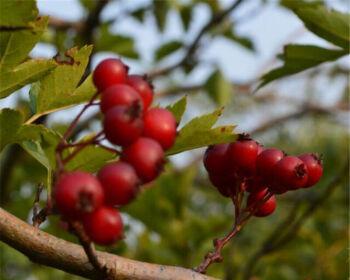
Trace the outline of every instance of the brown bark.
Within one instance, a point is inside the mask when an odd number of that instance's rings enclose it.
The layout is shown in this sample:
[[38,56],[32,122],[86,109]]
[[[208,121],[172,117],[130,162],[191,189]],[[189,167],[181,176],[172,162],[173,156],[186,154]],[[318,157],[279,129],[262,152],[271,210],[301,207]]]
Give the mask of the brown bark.
[[[76,244],[65,241],[40,230],[24,222],[11,214],[0,208],[0,240],[27,256],[30,260],[37,263],[55,268],[91,279],[101,279],[101,275],[93,267],[89,262],[87,257],[82,247]],[[113,279],[124,280],[130,279],[137,280],[169,280],[191,279],[194,280],[214,280],[215,278],[210,277],[197,273],[192,270],[178,267],[147,263],[128,259],[111,254],[102,252],[97,252],[97,256],[100,262],[105,265]]]

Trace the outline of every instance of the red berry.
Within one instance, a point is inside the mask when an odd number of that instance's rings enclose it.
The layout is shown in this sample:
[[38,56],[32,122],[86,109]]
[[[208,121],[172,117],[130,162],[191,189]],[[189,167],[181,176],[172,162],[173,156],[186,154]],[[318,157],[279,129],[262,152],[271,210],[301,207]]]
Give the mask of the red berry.
[[103,206],[92,213],[84,216],[83,221],[83,225],[86,232],[92,241],[98,244],[103,245],[109,245],[122,238],[123,236],[123,223],[121,217],[119,213],[115,208]]
[[261,176],[266,182],[271,182],[271,177],[273,172],[273,168],[275,164],[281,160],[284,156],[284,154],[281,150],[273,148],[269,149],[267,149],[262,152],[261,153],[257,158],[256,164],[257,174]]
[[230,144],[227,151],[228,159],[233,168],[238,174],[247,176],[251,175],[255,173],[256,165],[256,160],[258,153],[258,145],[256,141],[250,139],[245,136],[240,137],[242,138],[235,142]]
[[[262,204],[258,208],[254,214],[254,216],[259,217],[263,217],[267,216],[271,214],[275,211],[276,207],[276,199],[274,195],[272,195],[267,201]],[[265,189],[258,192],[251,193],[248,197],[247,204],[248,207],[253,207],[259,205],[259,203],[262,203],[262,199],[264,198],[267,193],[268,189]]]
[[213,145],[208,147],[204,155],[203,162],[206,169],[209,173],[216,174],[222,174],[226,171],[227,171],[228,164],[227,155],[227,151],[229,144],[216,144],[218,145]]
[[128,107],[124,106],[116,106],[109,110],[105,115],[103,124],[106,137],[110,142],[116,145],[125,146],[132,144],[135,141],[142,135],[143,127],[143,122],[140,116],[140,111],[137,104],[135,108],[135,106]]
[[82,214],[92,212],[103,204],[104,199],[104,195],[102,187],[98,180],[92,175],[88,173],[79,171],[72,172],[66,173],[59,178],[55,186],[55,201],[58,209],[62,215],[69,219],[75,219],[80,218]]
[[262,190],[266,189],[267,187],[262,181],[260,178],[254,177],[245,182],[245,189],[246,191],[251,193],[256,192],[260,192]]
[[231,176],[227,176],[218,174],[209,173],[209,179],[210,181],[217,189],[223,196],[228,197],[233,196],[236,192],[236,182],[235,178],[231,178]]
[[164,152],[162,148],[159,143],[150,138],[140,137],[133,144],[129,146],[123,151],[122,158],[125,161],[131,164],[135,169],[138,175],[144,183],[150,182],[158,176],[161,171],[163,167],[164,161]]
[[143,76],[137,75],[129,75],[127,78],[127,84],[134,88],[139,94],[143,100],[143,104],[144,110],[147,110],[150,105],[151,105],[153,98],[153,90],[151,85],[147,82]]
[[135,171],[133,167],[127,163],[121,162],[117,162],[115,163],[111,163],[106,165],[99,171],[98,176],[104,190],[106,199],[106,203],[112,206],[117,205],[125,205],[135,198],[138,190],[139,180]]
[[259,155],[265,150],[266,150],[262,145],[258,143],[258,150],[257,154]]
[[297,189],[305,186],[308,180],[308,175],[306,167],[302,160],[294,156],[286,156],[277,163],[274,168],[275,180],[276,178],[275,184],[283,187],[289,189],[287,190]]
[[320,159],[316,154],[308,153],[309,154],[304,154],[298,157],[305,163],[308,173],[308,180],[305,186],[303,187],[310,187],[316,184],[320,179],[322,177],[323,171],[322,161]]
[[165,109],[159,108],[154,108],[147,111],[144,116],[144,136],[151,138],[157,141],[163,148],[165,150],[169,149],[174,143],[176,135],[176,122],[175,118],[171,112]]
[[119,59],[105,59],[97,66],[93,73],[93,80],[95,85],[100,92],[114,85],[119,84],[125,83],[127,77],[128,67]]
[[140,95],[132,88],[130,86],[126,85],[115,85],[113,86],[108,88],[104,91],[102,92],[101,97],[100,107],[102,112],[105,113],[110,109],[114,107],[114,106],[121,105],[131,106],[136,103],[137,103],[142,107],[142,103]]

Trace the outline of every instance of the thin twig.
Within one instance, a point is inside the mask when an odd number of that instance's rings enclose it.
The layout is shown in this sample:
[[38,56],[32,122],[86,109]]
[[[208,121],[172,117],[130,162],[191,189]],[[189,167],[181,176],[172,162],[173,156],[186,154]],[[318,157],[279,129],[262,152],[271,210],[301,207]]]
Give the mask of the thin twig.
[[165,75],[177,68],[187,63],[193,55],[198,47],[200,43],[203,36],[214,26],[220,23],[233,11],[238,8],[240,4],[244,2],[244,0],[236,0],[232,5],[225,9],[213,15],[210,21],[202,27],[202,28],[197,34],[190,45],[188,46],[185,54],[180,60],[175,63],[171,65],[157,70],[151,71],[147,76],[152,79],[159,76]]

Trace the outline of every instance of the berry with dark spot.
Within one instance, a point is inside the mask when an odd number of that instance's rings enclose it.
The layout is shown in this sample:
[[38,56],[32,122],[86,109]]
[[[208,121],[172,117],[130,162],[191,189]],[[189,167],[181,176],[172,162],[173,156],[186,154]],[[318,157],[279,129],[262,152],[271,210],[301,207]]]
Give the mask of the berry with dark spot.
[[311,153],[307,153],[307,154],[300,155],[299,158],[303,161],[306,166],[308,173],[308,180],[305,186],[303,187],[310,187],[314,185],[321,179],[323,172],[323,167],[321,159],[315,154]]
[[152,102],[153,98],[153,91],[152,86],[143,76],[137,75],[129,75],[127,78],[127,84],[136,90],[139,94],[140,95],[143,102],[143,107],[145,111],[148,109]]

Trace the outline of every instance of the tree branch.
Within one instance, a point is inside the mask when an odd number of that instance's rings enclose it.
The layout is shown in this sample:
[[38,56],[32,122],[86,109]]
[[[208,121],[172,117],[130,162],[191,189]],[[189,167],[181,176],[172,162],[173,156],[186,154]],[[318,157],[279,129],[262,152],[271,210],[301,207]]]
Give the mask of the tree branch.
[[[0,240],[5,243],[26,255],[30,260],[37,263],[55,268],[90,279],[101,279],[101,275],[90,263],[82,247],[76,244],[71,243],[53,236],[29,225],[11,214],[0,208]],[[204,280],[215,280],[213,278],[199,274],[191,270],[178,267],[153,264],[131,260],[111,254],[97,251],[96,254],[100,263],[104,265],[108,270],[112,279],[135,280],[181,280],[185,279]]]
[[186,52],[182,58],[178,61],[171,65],[157,70],[151,71],[147,76],[152,79],[158,76],[165,75],[184,64],[192,57],[198,47],[203,36],[214,26],[221,23],[232,11],[239,7],[239,5],[245,0],[237,0],[227,8],[213,15],[209,22],[203,26],[201,30],[197,34],[190,45],[187,47]]

